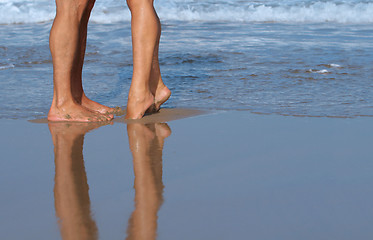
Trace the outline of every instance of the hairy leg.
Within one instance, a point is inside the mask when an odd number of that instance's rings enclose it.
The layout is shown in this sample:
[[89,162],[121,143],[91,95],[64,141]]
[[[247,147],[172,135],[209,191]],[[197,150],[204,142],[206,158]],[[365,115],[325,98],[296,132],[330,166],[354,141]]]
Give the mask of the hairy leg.
[[159,59],[158,55],[159,49],[159,45],[161,33],[161,24],[159,19],[157,15],[156,14],[157,19],[158,29],[157,39],[156,44],[153,55],[152,65],[150,77],[150,89],[155,98],[155,111],[159,111],[161,105],[168,100],[168,99],[171,95],[171,92],[166,86],[162,80],[159,64]]
[[48,116],[48,120],[53,121],[76,121],[80,122],[101,121],[111,120],[113,116],[105,116],[99,113],[93,112],[77,103],[73,96],[72,89],[72,76],[74,65],[76,64],[79,45],[79,26],[84,10],[87,6],[89,0],[56,0],[56,7],[57,5],[56,15],[50,34],[50,46],[53,62],[53,69],[54,93],[51,107]]
[[80,104],[85,107],[91,110],[104,114],[111,113],[115,112],[115,109],[103,105],[91,100],[85,95],[82,84],[82,73],[83,67],[86,48],[87,36],[87,31],[88,23],[92,9],[94,5],[94,1],[90,1],[83,13],[81,21],[79,27],[79,41],[77,58],[76,63],[74,66],[73,72],[72,91],[74,99]]
[[150,76],[154,51],[157,40],[159,28],[157,17],[154,9],[152,0],[127,0],[127,3],[130,9],[132,18],[131,19],[132,40],[133,56],[133,73],[132,80],[128,97],[127,110],[126,119],[138,119],[142,118],[146,111],[154,105],[154,96],[150,90]]

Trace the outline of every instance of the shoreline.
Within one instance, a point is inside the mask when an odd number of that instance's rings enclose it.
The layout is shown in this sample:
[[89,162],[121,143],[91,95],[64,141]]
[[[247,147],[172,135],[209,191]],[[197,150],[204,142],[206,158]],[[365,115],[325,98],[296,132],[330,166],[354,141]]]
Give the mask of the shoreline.
[[[228,109],[208,109],[186,108],[161,108],[159,112],[147,115],[145,115],[142,119],[136,120],[128,120],[124,119],[125,115],[125,109],[119,115],[115,115],[113,121],[111,122],[131,123],[147,123],[166,122],[173,121],[196,116],[214,113],[235,112],[244,112],[249,115],[268,116],[272,116],[296,118],[325,119],[347,119],[372,118],[373,115],[367,115],[345,116],[323,116],[305,115],[297,114],[289,115],[291,114],[271,113],[259,112],[247,110],[237,109],[230,110]],[[47,123],[49,122],[45,116],[41,118],[25,119],[24,118],[14,119],[0,119],[0,121],[7,120],[25,120],[32,123]]]
[[[144,124],[151,123],[166,122],[178,120],[185,118],[206,114],[212,111],[207,111],[195,109],[179,108],[163,108],[158,112],[153,114],[145,115],[142,119],[134,120],[129,120],[125,119],[125,111],[121,112],[120,116],[115,116],[113,120],[106,123],[114,122],[131,123],[140,123]],[[47,118],[37,118],[39,119],[28,120],[26,121],[33,123],[52,123],[54,122],[49,122]],[[60,121],[55,123],[79,123],[77,122],[67,122]],[[90,123],[95,123],[94,121]]]

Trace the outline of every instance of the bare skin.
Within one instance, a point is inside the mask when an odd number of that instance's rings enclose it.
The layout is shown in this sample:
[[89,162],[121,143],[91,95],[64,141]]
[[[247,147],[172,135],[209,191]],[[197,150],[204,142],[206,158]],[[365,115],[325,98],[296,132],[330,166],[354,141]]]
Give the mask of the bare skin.
[[159,49],[159,45],[161,34],[161,24],[159,19],[157,15],[156,14],[156,18],[158,27],[157,39],[156,44],[153,55],[152,66],[150,76],[150,89],[154,97],[155,111],[159,111],[161,105],[167,101],[171,95],[171,92],[167,87],[162,80],[159,63],[159,55],[158,57]]
[[164,142],[164,139],[170,135],[171,131],[167,124],[146,124],[135,123],[127,125],[127,130],[130,148],[133,156],[133,162],[135,178],[134,186],[135,190],[135,209],[132,214],[129,223],[127,231],[127,240],[147,240],[156,239],[157,234],[157,213],[163,201],[163,190],[164,186],[162,180],[162,154]]
[[84,14],[82,21],[80,25],[79,33],[79,43],[78,47],[79,57],[77,61],[78,63],[73,70],[72,92],[75,100],[81,105],[91,110],[93,110],[102,114],[111,114],[116,112],[116,108],[111,108],[98,103],[88,98],[85,94],[82,85],[82,73],[84,61],[86,47],[87,37],[87,27],[90,13],[93,6],[93,1],[88,7],[87,11]]
[[56,16],[50,34],[50,46],[53,62],[53,75],[54,87],[52,104],[48,116],[48,121],[63,121],[86,122],[108,121],[113,119],[113,115],[109,113],[115,110],[88,99],[84,93],[82,85],[82,71],[86,46],[87,30],[87,26],[91,11],[94,4],[94,0],[56,0]]
[[161,32],[161,25],[159,19],[153,6],[153,0],[127,0],[127,3],[131,12],[132,47],[133,49],[133,73],[131,85],[128,97],[127,110],[126,119],[139,119],[143,117],[146,112],[154,112],[158,111],[161,105],[168,100],[171,94],[170,90],[165,85],[162,80],[159,67],[158,54],[159,43]]
[[48,124],[53,139],[55,160],[55,183],[54,188],[55,206],[56,214],[58,218],[62,239],[67,240],[89,240],[98,239],[98,233],[97,226],[92,216],[90,206],[89,187],[87,183],[87,178],[84,165],[83,150],[84,135],[88,132],[103,125],[102,123],[58,123],[54,122]]

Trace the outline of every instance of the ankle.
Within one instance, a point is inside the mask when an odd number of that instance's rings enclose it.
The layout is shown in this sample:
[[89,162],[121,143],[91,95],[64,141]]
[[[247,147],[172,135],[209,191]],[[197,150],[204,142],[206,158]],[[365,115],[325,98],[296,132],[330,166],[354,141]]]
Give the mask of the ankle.
[[77,103],[81,104],[84,99],[85,97],[86,99],[86,97],[83,91],[75,91],[77,92],[73,92],[72,95],[73,98]]
[[139,89],[133,88],[135,89],[130,89],[129,94],[128,96],[132,98],[140,98],[138,99],[146,98],[150,95],[153,95],[149,89]]
[[76,101],[75,103],[74,99],[59,99],[55,101],[54,106],[55,108],[59,109],[63,109],[68,108],[74,105],[76,105]]

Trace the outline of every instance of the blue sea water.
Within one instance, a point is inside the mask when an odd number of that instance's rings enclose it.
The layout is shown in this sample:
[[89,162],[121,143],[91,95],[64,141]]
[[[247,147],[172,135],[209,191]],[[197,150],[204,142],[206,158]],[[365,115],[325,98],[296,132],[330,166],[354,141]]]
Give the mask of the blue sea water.
[[[234,109],[262,113],[301,116],[317,116],[340,117],[373,116],[373,3],[369,1],[346,0],[342,1],[298,1],[294,0],[278,1],[263,0],[257,1],[239,1],[157,0],[155,5],[162,22],[162,34],[160,50],[161,71],[165,82],[174,93],[164,107],[181,107],[207,109]],[[0,119],[31,119],[46,116],[52,99],[52,64],[48,46],[49,32],[55,12],[54,2],[47,0],[0,0]],[[89,27],[87,52],[83,75],[86,94],[95,101],[111,106],[125,106],[132,70],[130,15],[124,1],[104,0],[96,2]]]

